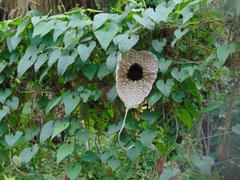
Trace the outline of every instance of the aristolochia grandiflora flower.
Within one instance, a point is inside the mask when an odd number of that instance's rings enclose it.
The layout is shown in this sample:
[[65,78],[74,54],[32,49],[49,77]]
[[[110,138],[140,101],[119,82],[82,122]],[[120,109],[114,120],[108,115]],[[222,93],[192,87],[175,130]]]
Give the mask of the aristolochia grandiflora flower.
[[158,70],[157,57],[153,54],[149,52],[144,50],[139,52],[135,50],[131,49],[125,54],[121,54],[118,59],[116,73],[116,88],[119,96],[124,103],[126,108],[126,112],[122,127],[119,133],[118,139],[122,148],[126,150],[120,141],[120,134],[125,125],[126,115],[129,109],[143,102],[150,92],[152,88],[153,83],[156,79]]

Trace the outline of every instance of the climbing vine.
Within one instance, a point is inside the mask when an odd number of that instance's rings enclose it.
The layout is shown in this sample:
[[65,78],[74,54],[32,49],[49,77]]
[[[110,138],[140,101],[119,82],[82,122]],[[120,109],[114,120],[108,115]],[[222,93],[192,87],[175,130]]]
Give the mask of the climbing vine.
[[[156,179],[167,180],[172,178],[185,179],[217,179],[223,177],[237,179],[239,166],[239,101],[239,34],[240,24],[239,19],[240,5],[239,1],[230,1],[184,0],[160,1],[156,8],[146,7],[146,3],[129,0],[110,13],[95,13],[93,20],[88,16],[89,12],[98,12],[90,9],[75,8],[63,14],[55,15],[43,15],[36,11],[29,11],[25,17],[0,22],[0,153],[0,177],[6,179],[104,179],[108,180],[121,179]],[[117,135],[123,123],[125,108],[116,90],[116,66],[120,54],[126,54],[131,49],[138,51],[145,50],[157,56],[158,73],[150,93],[141,104],[129,110],[125,127],[120,137],[122,142],[128,147],[134,144],[132,148],[125,150],[121,148]],[[235,169],[234,177],[229,169]]]

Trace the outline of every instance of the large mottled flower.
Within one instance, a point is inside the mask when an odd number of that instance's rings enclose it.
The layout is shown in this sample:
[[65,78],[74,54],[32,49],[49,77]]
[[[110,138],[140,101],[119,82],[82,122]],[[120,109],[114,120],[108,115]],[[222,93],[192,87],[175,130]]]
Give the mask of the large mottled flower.
[[142,51],[138,51],[131,49],[128,53],[119,55],[116,72],[116,88],[119,96],[124,103],[127,110],[143,102],[144,98],[149,94],[152,88],[153,83],[156,79],[158,70],[157,59],[155,55],[149,52],[144,50]]
[[144,50],[139,52],[135,50],[131,49],[128,53],[120,55],[118,59],[116,73],[116,88],[119,96],[124,103],[126,108],[126,110],[122,126],[118,134],[118,140],[121,146],[124,150],[128,150],[135,145],[125,148],[121,142],[120,137],[122,131],[125,125],[126,117],[129,109],[143,102],[150,92],[152,88],[153,83],[156,79],[158,70],[157,59],[155,55],[149,52]]

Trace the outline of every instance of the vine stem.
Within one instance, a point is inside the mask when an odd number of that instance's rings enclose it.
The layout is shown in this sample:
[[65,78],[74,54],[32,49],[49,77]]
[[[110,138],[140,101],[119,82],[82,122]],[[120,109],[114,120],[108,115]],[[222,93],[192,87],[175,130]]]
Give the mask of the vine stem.
[[118,134],[118,141],[120,145],[122,148],[123,149],[126,151],[130,149],[134,146],[136,145],[131,145],[130,147],[126,148],[125,147],[122,143],[120,139],[120,136],[125,126],[126,119],[129,109],[130,108],[126,108],[124,118],[123,123],[120,130]]

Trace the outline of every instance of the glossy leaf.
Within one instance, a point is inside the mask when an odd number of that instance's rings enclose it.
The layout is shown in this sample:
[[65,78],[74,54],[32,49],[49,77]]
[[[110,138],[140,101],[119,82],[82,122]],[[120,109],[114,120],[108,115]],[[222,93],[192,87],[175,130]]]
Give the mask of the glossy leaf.
[[219,61],[218,62],[220,63],[216,63],[215,61],[214,65],[218,68],[219,68],[223,65],[224,65],[225,62],[229,55],[235,51],[236,47],[237,46],[233,43],[232,43],[229,45],[225,44],[219,47],[218,46],[217,52],[217,56]]
[[184,92],[179,90],[178,91],[173,93],[172,96],[172,97],[174,101],[179,103],[183,101],[183,99],[185,96]]
[[75,180],[80,172],[81,172],[82,168],[81,164],[79,163],[70,163],[72,164],[68,164],[65,169],[67,175],[70,180]]
[[17,27],[17,31],[15,35],[15,36],[19,36],[26,28],[28,24],[29,20],[30,19],[23,19],[19,25]]
[[51,54],[48,62],[48,66],[50,66],[50,67],[60,58],[61,54],[61,50],[59,49],[54,50]]
[[199,5],[198,4],[190,5],[190,4],[188,5],[182,9],[183,23],[187,22],[190,18],[192,18],[195,12],[199,9]]
[[107,67],[106,63],[102,63],[102,64],[99,69],[98,72],[98,76],[99,80],[101,80],[107,75],[110,73],[109,69]]
[[178,169],[169,167],[164,169],[162,174],[161,175],[159,180],[169,180],[177,174],[177,170]]
[[59,104],[60,100],[61,102],[62,96],[58,97],[56,97],[51,100],[48,104],[45,111],[47,113],[58,104]]
[[99,14],[98,14],[94,16],[93,25],[93,29],[94,31],[101,27],[103,24],[104,23],[106,22],[110,15],[111,14],[105,13],[101,13]]
[[75,63],[75,59],[77,56],[77,52],[76,50],[70,55],[63,53],[62,54],[59,59],[58,62],[57,67],[58,73],[61,77],[64,74],[69,65],[71,65],[74,61]]
[[112,171],[114,171],[120,166],[121,162],[121,160],[117,159],[114,157],[113,157],[109,159],[108,162],[109,166],[111,167]]
[[78,49],[78,54],[79,54],[82,61],[85,62],[89,57],[91,53],[95,47],[96,46],[96,42],[94,41],[90,41],[88,46],[85,44],[79,44]]
[[212,157],[206,156],[201,157],[194,155],[193,155],[192,159],[192,163],[198,167],[204,175],[209,176],[211,173],[211,169],[214,163],[214,161]]
[[37,58],[36,63],[35,61],[34,68],[35,72],[39,72],[38,71],[43,64],[49,59],[46,53],[42,53],[44,54],[40,54]]
[[116,66],[117,60],[117,53],[118,52],[114,51],[111,53],[110,54],[107,58],[106,63],[107,67],[110,72],[113,72]]
[[152,20],[149,18],[148,18],[147,14],[142,12],[142,16],[141,18],[138,14],[134,14],[133,16],[135,20],[141,24],[146,28],[150,30],[153,30],[155,27],[154,21],[153,23]]
[[165,74],[167,71],[170,65],[171,65],[173,61],[174,60],[170,59],[165,60],[163,57],[162,59],[159,59],[158,62],[158,68],[160,69],[161,73]]
[[161,20],[157,15],[157,13],[151,8],[147,8],[149,9],[145,9],[147,10],[145,11],[148,16],[155,22],[158,24],[159,24]]
[[36,146],[35,144],[33,148],[24,148],[24,149],[21,153],[21,155],[20,153],[21,159],[23,164],[27,164],[33,157],[38,151],[38,149],[39,149],[37,145]]
[[211,101],[202,111],[202,113],[206,113],[211,111],[219,107],[220,107],[223,102],[221,101]]
[[133,162],[135,162],[140,153],[141,153],[143,146],[141,142],[142,141],[137,141],[135,146],[134,146],[128,150],[126,152],[128,156],[131,160]]
[[35,26],[32,37],[34,37],[38,35],[42,34],[42,32],[46,24],[47,23],[43,21],[39,23]]
[[182,82],[187,78],[190,76],[186,70],[183,70],[179,71],[176,67],[172,69],[171,72],[172,77],[176,79],[177,81]]
[[167,79],[166,83],[162,80],[157,81],[156,86],[157,84],[157,87],[162,93],[165,97],[169,97],[169,96],[171,92],[171,90],[174,84],[174,81],[171,79]]
[[42,37],[52,30],[53,30],[55,26],[56,20],[51,20],[47,22],[46,23],[43,28],[41,33],[41,37]]
[[40,143],[41,143],[43,142],[51,136],[55,128],[54,123],[54,122],[55,121],[51,120],[49,121],[45,124],[44,125],[42,128],[40,135]]
[[160,54],[162,52],[163,48],[166,44],[167,42],[166,38],[164,38],[160,41],[157,39],[156,39],[152,41],[152,45],[155,51],[159,52]]
[[58,135],[63,131],[68,128],[70,123],[68,122],[62,122],[57,125],[56,126],[54,129],[53,133],[51,137],[51,140]]
[[13,49],[14,50],[15,50],[17,46],[18,46],[21,41],[23,37],[23,34],[18,35],[20,36],[12,36],[11,39],[11,45]]
[[148,109],[147,109],[143,112],[142,117],[142,119],[146,121],[147,125],[150,126],[156,121],[160,118],[161,114],[159,110],[156,110],[152,112]]
[[3,105],[5,103],[6,99],[10,96],[12,92],[11,89],[6,89],[4,90],[0,88],[0,95],[1,93],[0,99],[0,101]]
[[87,143],[88,139],[89,141],[90,135],[90,131],[86,128],[83,130],[77,129],[75,133],[78,139],[80,139],[80,140],[84,142],[82,143]]
[[65,32],[63,31],[66,31],[66,28],[67,22],[63,21],[57,20],[55,25],[54,28],[53,41],[56,42],[58,37]]
[[158,17],[158,19],[160,19],[162,21],[167,22],[168,16],[173,10],[175,5],[176,4],[172,1],[171,0],[168,4],[167,6],[166,3],[167,2],[163,2],[159,3],[159,4],[156,8],[156,13]]
[[180,120],[181,121],[188,127],[188,130],[190,130],[192,126],[192,120],[191,116],[187,110],[183,108],[180,109],[180,110],[176,108],[174,112],[175,112],[175,114]]
[[121,35],[117,35],[113,40],[115,45],[118,45],[118,47],[121,53],[125,53],[129,51],[138,41],[139,39],[139,35],[134,34],[134,35],[129,36],[128,34],[119,34]]
[[100,159],[99,158],[97,154],[97,153],[90,151],[86,151],[85,154],[83,154],[81,158],[82,158],[83,161],[89,162],[98,163]]
[[197,119],[201,118],[200,117],[200,114],[196,108],[192,103],[188,101],[184,101],[184,103],[186,107],[186,108],[191,114],[191,115]]
[[113,102],[117,96],[118,95],[116,89],[116,85],[114,85],[109,91],[107,98],[108,98],[109,102]]
[[235,126],[232,126],[232,131],[236,132],[235,133],[240,135],[240,124],[236,124]]
[[98,29],[94,32],[96,37],[104,50],[105,50],[106,52],[107,48],[115,35],[116,35],[118,31],[118,27],[117,24],[116,24],[112,22],[105,24]]
[[15,96],[13,96],[11,100],[9,99],[7,99],[6,104],[7,105],[13,109],[16,110],[18,108],[19,102],[19,98]]
[[9,134],[5,135],[5,139],[7,143],[10,147],[14,145],[19,139],[23,134],[24,133],[20,131],[16,131],[16,134],[15,135],[11,134]]
[[66,144],[62,144],[59,148],[57,152],[57,163],[59,164],[60,162],[74,151],[74,146]]
[[177,39],[181,39],[181,37],[185,35],[189,30],[189,28],[185,28],[182,32],[182,28],[181,27],[177,29],[174,33]]
[[98,69],[98,65],[96,64],[88,64],[82,68],[82,71],[85,76],[86,76],[91,82]]
[[152,91],[149,96],[148,99],[148,104],[150,107],[154,105],[157,101],[159,101],[162,96],[162,94],[163,93],[159,92]]
[[10,108],[9,107],[4,105],[2,108],[1,110],[0,108],[0,121],[7,115],[10,110]]
[[71,113],[77,106],[80,101],[80,97],[78,96],[72,97],[74,96],[70,95],[64,100],[65,110],[66,116],[69,116]]
[[156,129],[154,129],[150,130],[152,129],[147,129],[143,131],[140,136],[140,141],[141,141],[143,146],[146,147],[144,146],[148,146],[149,143],[152,142],[153,139],[157,136],[158,132]]
[[34,64],[37,59],[37,54],[41,51],[42,51],[45,46],[45,45],[41,44],[39,47],[33,46],[35,45],[30,45],[27,49],[24,56],[21,58],[19,62],[17,72],[18,70],[18,76],[20,79],[22,75]]

